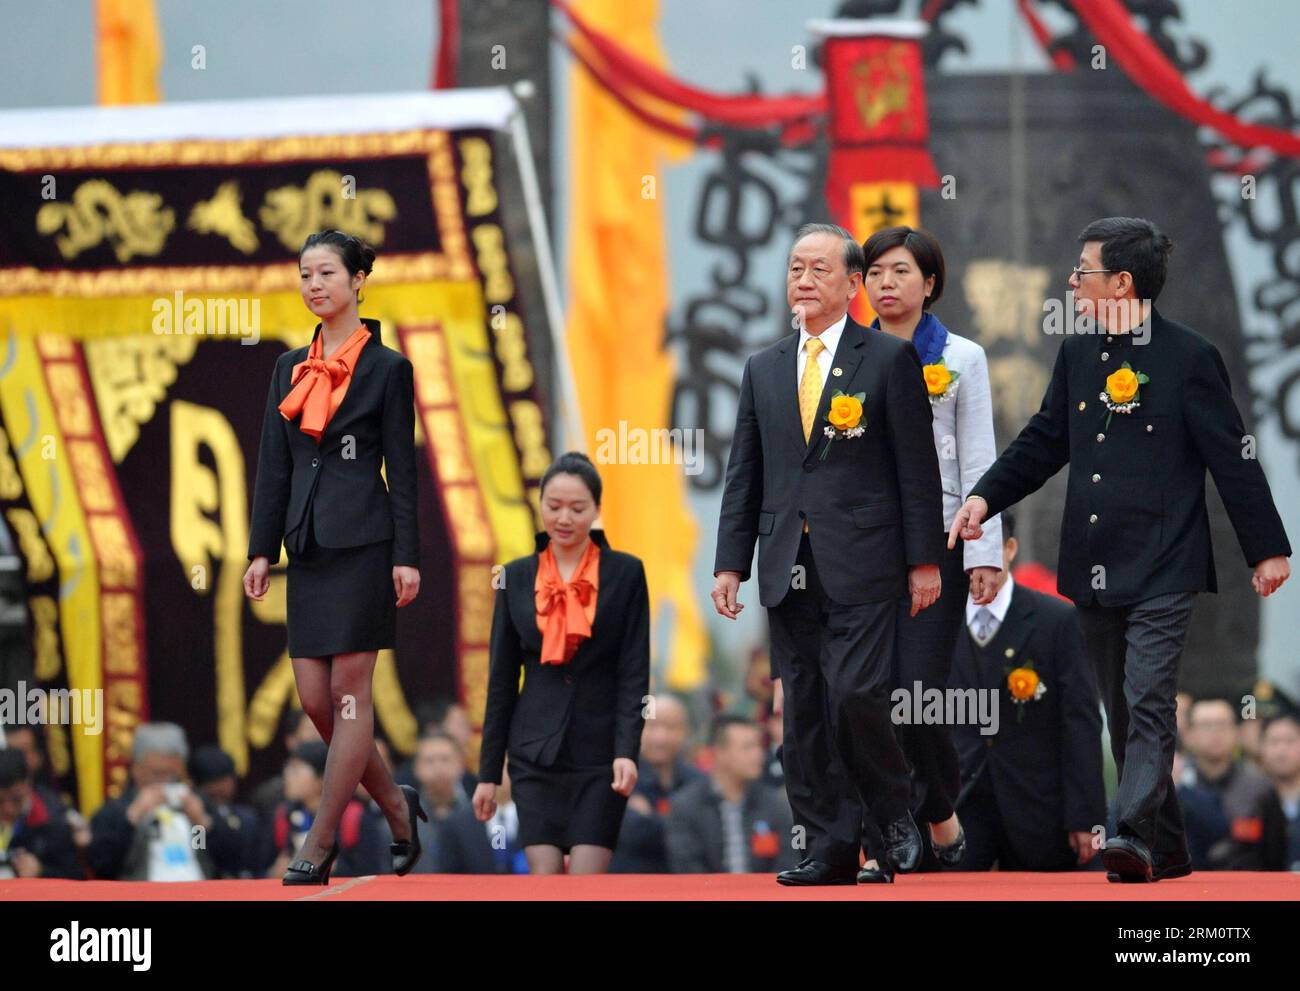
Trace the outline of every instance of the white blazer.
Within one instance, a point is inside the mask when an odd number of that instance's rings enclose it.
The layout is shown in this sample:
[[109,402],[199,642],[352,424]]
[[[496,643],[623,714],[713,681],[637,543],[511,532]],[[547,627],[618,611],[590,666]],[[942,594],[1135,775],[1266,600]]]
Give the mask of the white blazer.
[[[933,428],[943,490],[944,527],[950,528],[957,512],[976,483],[992,464],[996,456],[990,385],[986,355],[981,345],[949,331],[943,357],[946,368],[959,376],[950,385],[951,397],[939,403],[932,396]],[[979,540],[964,542],[964,566],[966,570],[980,566],[1002,568],[1002,530],[1000,518],[996,515],[982,524],[983,534]]]

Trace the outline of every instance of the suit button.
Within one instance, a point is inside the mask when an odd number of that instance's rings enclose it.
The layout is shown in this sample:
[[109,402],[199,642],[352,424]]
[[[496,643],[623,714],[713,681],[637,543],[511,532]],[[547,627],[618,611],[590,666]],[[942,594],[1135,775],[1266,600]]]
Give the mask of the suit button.
[[1154,428],[1152,424],[1148,423],[1146,426],[1146,431],[1149,432],[1153,432]]
[[314,468],[319,466],[319,458],[313,458],[311,464],[312,467]]
[[1104,441],[1105,437],[1105,433],[1099,433],[1096,438],[1097,442],[1100,443]]
[[813,465],[806,463],[802,466],[807,473],[813,471]]
[[1078,410],[1083,412],[1086,408],[1086,401],[1080,401],[1078,405]]
[[1106,362],[1109,358],[1109,352],[1101,352],[1101,360]]
[[1113,336],[1108,336],[1106,339],[1107,343],[1113,343],[1113,339],[1114,340]]
[[1092,514],[1089,518],[1089,522],[1093,524],[1097,523],[1099,517],[1095,514]]
[[1095,484],[1101,480],[1101,475],[1096,473],[1092,474],[1092,480]]

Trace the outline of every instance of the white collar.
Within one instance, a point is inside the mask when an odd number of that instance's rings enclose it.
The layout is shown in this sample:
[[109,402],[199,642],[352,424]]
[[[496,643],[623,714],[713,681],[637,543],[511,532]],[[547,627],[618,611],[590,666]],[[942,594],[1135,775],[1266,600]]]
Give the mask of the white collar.
[[[1007,578],[992,602],[986,606],[1001,625],[1004,621],[1011,599],[1014,586],[1014,580],[1009,573]],[[968,626],[972,625],[981,606],[974,603],[968,593],[966,608],[966,621]]]
[[[837,322],[824,330],[818,337],[825,347],[827,354],[833,358],[836,352],[841,337],[847,323],[848,313],[846,312]],[[806,342],[811,336],[806,329],[801,328],[798,345],[800,354],[804,350]]]

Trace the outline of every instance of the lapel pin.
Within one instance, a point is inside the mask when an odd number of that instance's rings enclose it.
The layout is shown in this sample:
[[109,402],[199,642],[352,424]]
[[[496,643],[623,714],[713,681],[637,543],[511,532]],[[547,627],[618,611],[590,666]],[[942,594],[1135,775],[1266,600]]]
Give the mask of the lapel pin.
[[832,369],[832,374],[837,377],[842,376],[842,368],[836,367]]

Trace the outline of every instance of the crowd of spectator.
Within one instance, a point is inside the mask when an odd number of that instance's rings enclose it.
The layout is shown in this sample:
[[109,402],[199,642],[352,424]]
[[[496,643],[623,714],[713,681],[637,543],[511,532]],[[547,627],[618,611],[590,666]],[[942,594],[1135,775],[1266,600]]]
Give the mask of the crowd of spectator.
[[[295,708],[286,713],[281,730],[283,771],[252,789],[242,789],[233,758],[211,743],[192,749],[181,727],[168,723],[143,724],[134,735],[129,787],[85,820],[56,788],[35,727],[7,727],[0,750],[0,876],[150,880],[279,878],[310,828],[320,797],[328,750],[311,721]],[[781,718],[772,714],[770,683],[759,674],[745,680],[753,706],[750,715],[704,713],[696,720],[686,699],[657,694],[654,718],[646,721],[637,786],[628,803],[611,870],[618,873],[775,873],[801,860],[780,769]],[[1300,714],[1279,697],[1254,721],[1226,699],[1179,697],[1179,752],[1174,770],[1195,870],[1300,870]],[[497,814],[487,823],[476,820],[470,800],[477,781],[469,765],[473,729],[465,709],[449,701],[424,708],[415,753],[393,769],[396,780],[416,786],[430,820],[419,825],[423,852],[415,873],[527,873],[527,861],[517,843],[518,819],[507,773],[497,794]],[[341,821],[336,877],[387,873],[390,831],[377,806],[360,787]],[[752,671],[761,673],[767,662],[756,655]],[[390,752],[380,737],[380,752],[391,762]]]

